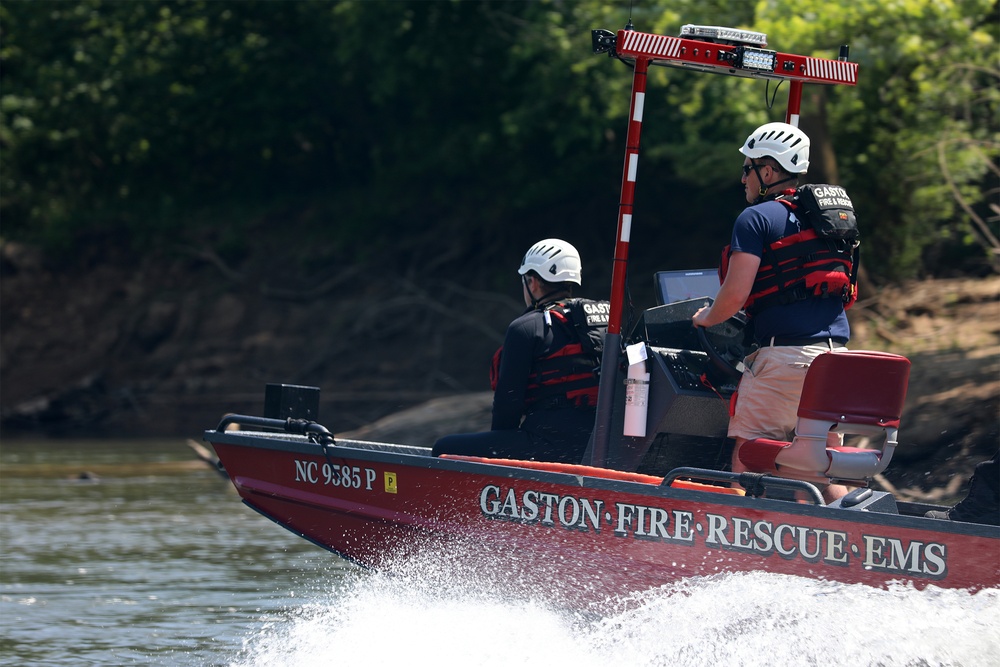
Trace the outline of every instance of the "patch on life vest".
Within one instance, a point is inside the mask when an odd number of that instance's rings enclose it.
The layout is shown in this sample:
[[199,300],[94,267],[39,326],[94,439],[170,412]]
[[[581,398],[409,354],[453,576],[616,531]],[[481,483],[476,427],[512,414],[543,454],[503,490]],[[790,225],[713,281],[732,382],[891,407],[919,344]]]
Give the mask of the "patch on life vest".
[[604,342],[610,315],[610,303],[606,301],[600,301],[578,298],[563,301],[563,308],[569,313],[570,319],[576,328],[582,346],[585,352],[596,357],[599,363],[603,352]]
[[585,317],[586,326],[596,328],[603,327],[607,327],[609,322],[610,310],[610,303],[605,301],[593,301],[580,299],[579,303]]
[[819,237],[823,238],[853,241],[859,236],[856,216],[852,201],[844,189],[839,186],[823,184],[808,184],[798,187],[791,201],[797,217],[810,227],[814,229]]

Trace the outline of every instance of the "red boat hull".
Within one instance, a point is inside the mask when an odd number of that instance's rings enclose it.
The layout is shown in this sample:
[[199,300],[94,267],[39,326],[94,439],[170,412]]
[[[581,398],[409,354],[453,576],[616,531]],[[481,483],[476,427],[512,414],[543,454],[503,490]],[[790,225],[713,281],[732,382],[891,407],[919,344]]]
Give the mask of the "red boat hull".
[[685,577],[756,570],[880,586],[903,580],[916,585],[976,589],[1000,586],[1000,528],[941,521],[891,513],[844,509],[662,486],[643,475],[616,474],[622,479],[606,479],[607,470],[542,464],[533,467],[431,458],[414,448],[343,442],[324,450],[306,439],[269,433],[206,432],[244,502],[284,527],[365,567],[380,568],[425,552],[435,552],[535,593],[575,603],[642,591]]

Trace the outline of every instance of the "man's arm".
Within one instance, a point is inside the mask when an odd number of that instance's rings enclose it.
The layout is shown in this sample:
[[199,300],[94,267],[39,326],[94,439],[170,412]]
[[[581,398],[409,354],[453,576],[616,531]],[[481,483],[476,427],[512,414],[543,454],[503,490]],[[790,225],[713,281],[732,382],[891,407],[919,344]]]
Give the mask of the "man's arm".
[[520,319],[510,325],[506,333],[498,376],[497,386],[494,393],[491,430],[513,430],[518,428],[525,411],[525,398],[529,374],[531,370],[534,352],[534,338],[532,326],[533,322]]
[[732,252],[726,277],[712,305],[698,310],[692,318],[694,326],[709,327],[727,320],[739,311],[745,303],[750,294],[762,258],[753,254],[744,252]]

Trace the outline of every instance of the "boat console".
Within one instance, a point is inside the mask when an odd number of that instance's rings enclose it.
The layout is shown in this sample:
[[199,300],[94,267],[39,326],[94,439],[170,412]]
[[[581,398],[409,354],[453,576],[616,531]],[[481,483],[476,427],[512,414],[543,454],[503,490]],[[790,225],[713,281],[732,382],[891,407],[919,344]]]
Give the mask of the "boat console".
[[[711,304],[719,286],[715,270],[658,272],[655,277],[659,305],[644,311],[625,340],[626,345],[645,344],[646,370],[650,373],[645,437],[622,436],[624,423],[626,371],[620,368],[615,394],[607,465],[612,468],[656,474],[680,466],[696,465],[714,467],[720,463],[729,420],[729,402],[736,389],[744,351],[743,342],[746,320],[741,314],[700,333],[692,324],[691,317],[704,305]],[[589,447],[584,460],[590,455]]]

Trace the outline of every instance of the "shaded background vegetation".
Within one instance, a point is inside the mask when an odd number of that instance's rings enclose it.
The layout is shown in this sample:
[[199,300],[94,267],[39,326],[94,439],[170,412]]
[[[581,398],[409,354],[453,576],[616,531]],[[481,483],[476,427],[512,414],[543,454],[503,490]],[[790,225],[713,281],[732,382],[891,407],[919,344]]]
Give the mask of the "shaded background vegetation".
[[[591,28],[620,28],[628,17],[628,4],[602,1],[230,2],[54,2],[2,3],[2,210],[4,238],[68,249],[95,239],[127,245],[140,253],[152,243],[209,247],[236,263],[267,227],[279,226],[286,241],[308,247],[309,262],[341,262],[378,257],[420,273],[437,267],[463,272],[488,249],[498,267],[539,236],[563,235],[603,256],[614,221],[630,81],[626,67],[588,53]],[[814,1],[635,3],[631,18],[639,30],[675,35],[683,23],[743,26],[766,32],[777,50],[832,58],[843,43],[860,64],[859,87],[808,88],[804,122],[818,143],[812,178],[846,185],[862,210],[868,273],[883,281],[985,265],[995,232],[973,221],[989,218],[986,201],[996,201],[998,14],[996,2],[862,1],[838,8]],[[710,263],[738,207],[736,146],[754,125],[783,118],[784,88],[768,109],[765,83],[694,74],[655,68],[650,88],[637,216],[659,264]]]
[[[5,409],[73,385],[113,393],[118,404],[147,405],[153,395],[218,396],[245,384],[280,380],[334,386],[359,395],[384,386],[359,377],[385,376],[384,387],[473,389],[506,323],[518,310],[519,289],[513,271],[526,246],[543,237],[562,236],[582,249],[587,295],[607,297],[632,73],[624,64],[591,54],[591,28],[620,29],[630,17],[629,3],[600,0],[338,2],[6,0],[0,3],[0,233],[3,243],[3,401]],[[986,274],[997,271],[1000,15],[996,1],[858,0],[838,7],[818,0],[640,2],[632,3],[631,20],[640,31],[675,35],[685,22],[743,27],[765,32],[776,51],[835,58],[842,43],[860,65],[858,87],[805,87],[803,126],[815,142],[810,180],[844,184],[855,201],[863,229],[863,270],[869,287],[917,277]],[[631,294],[641,308],[652,304],[649,275],[656,269],[713,266],[743,203],[737,148],[756,125],[783,118],[788,86],[655,67],[648,87],[633,235]],[[401,359],[375,361],[358,354],[374,338],[422,359],[409,380],[400,376]]]

